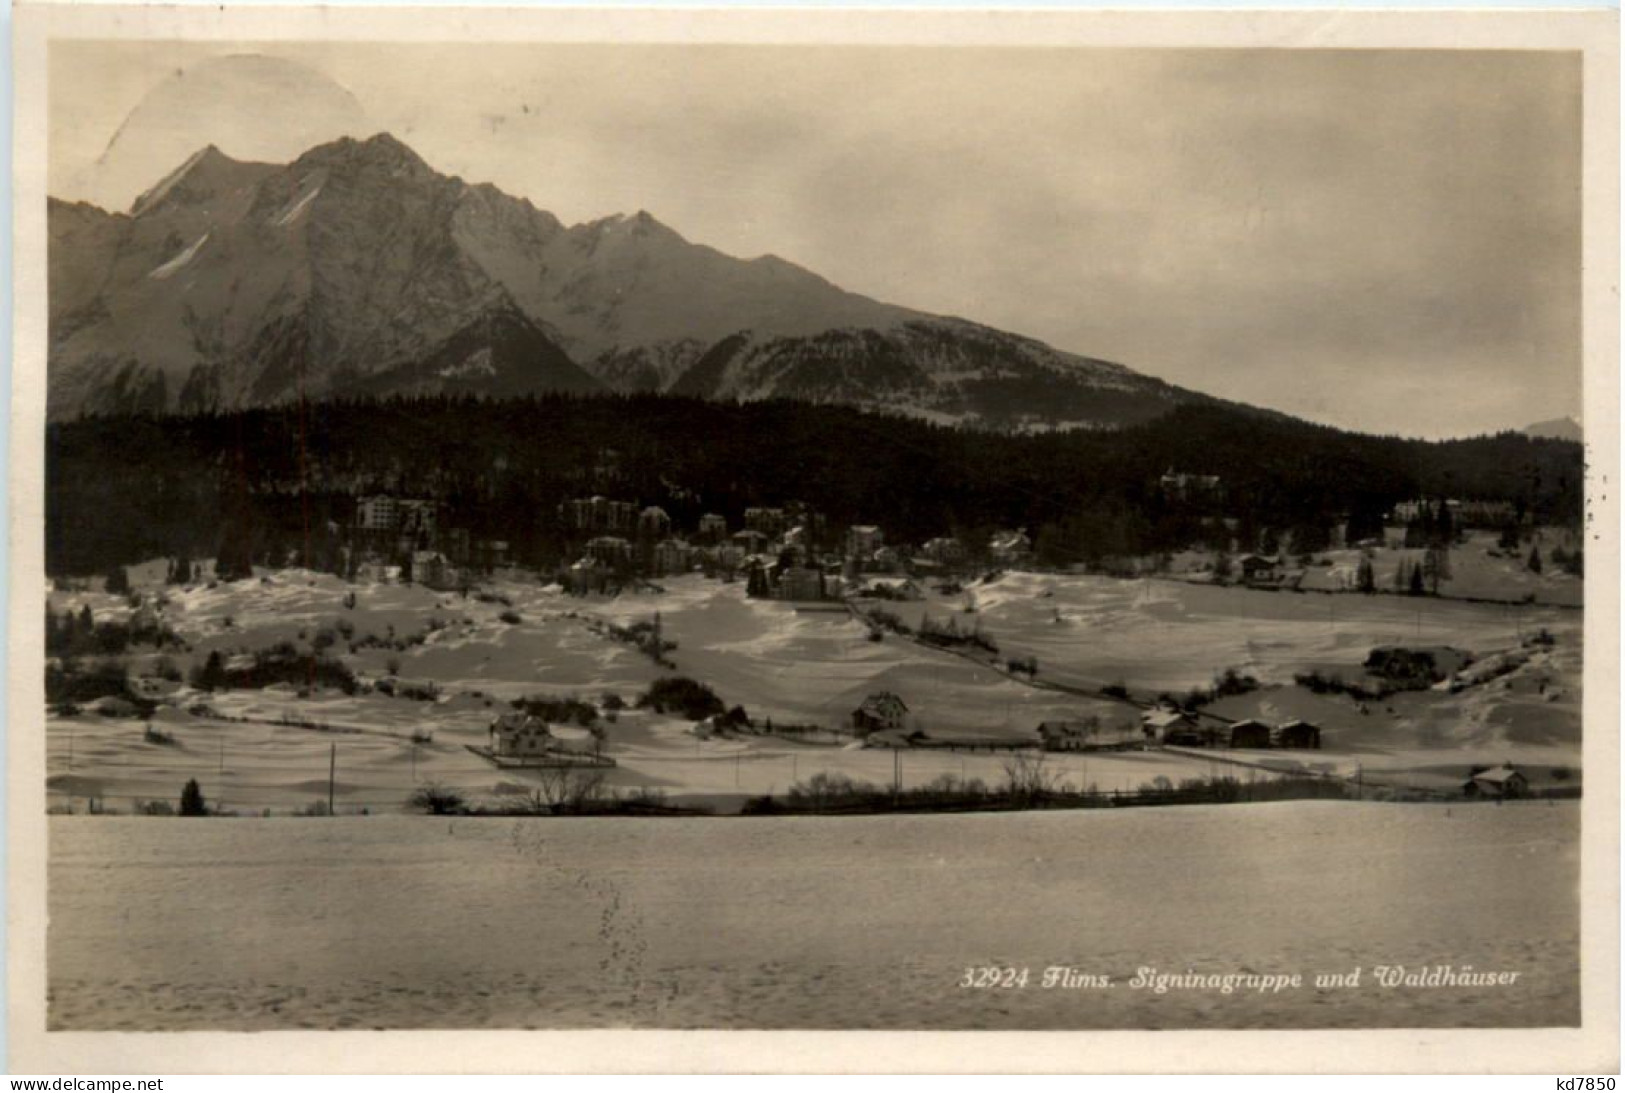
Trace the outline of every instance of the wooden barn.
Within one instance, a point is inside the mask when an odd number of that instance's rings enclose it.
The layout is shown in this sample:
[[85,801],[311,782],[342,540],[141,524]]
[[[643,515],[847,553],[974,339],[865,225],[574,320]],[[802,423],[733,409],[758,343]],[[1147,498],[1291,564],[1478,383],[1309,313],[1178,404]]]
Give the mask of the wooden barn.
[[1470,776],[1463,786],[1464,796],[1498,799],[1512,799],[1528,796],[1529,786],[1526,776],[1506,762],[1501,767],[1480,771]]
[[1269,726],[1263,722],[1256,719],[1246,719],[1233,723],[1230,728],[1229,743],[1230,748],[1270,748],[1272,732]]
[[1321,728],[1299,718],[1283,723],[1276,732],[1274,742],[1276,747],[1298,749],[1319,749],[1321,745]]

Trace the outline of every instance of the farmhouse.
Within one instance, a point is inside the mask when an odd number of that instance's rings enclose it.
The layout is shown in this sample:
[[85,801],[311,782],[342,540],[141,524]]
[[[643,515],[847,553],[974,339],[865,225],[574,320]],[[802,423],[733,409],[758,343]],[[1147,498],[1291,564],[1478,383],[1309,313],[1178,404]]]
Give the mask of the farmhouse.
[[1529,787],[1527,777],[1506,762],[1501,767],[1480,771],[1472,775],[1463,785],[1464,796],[1503,799],[1521,798],[1528,794]]
[[1268,748],[1271,742],[1271,728],[1263,722],[1255,719],[1245,719],[1232,724],[1230,732],[1229,747],[1234,748]]
[[903,725],[908,708],[901,698],[892,692],[883,691],[870,694],[851,716],[853,728],[860,733],[900,729]]
[[1162,743],[1189,746],[1200,746],[1204,738],[1197,730],[1195,720],[1189,713],[1178,709],[1158,708],[1146,712],[1140,717],[1144,736]]
[[1080,720],[1047,720],[1040,723],[1036,729],[1042,749],[1049,751],[1091,750],[1093,739],[1099,731],[1098,721]]
[[1321,748],[1321,731],[1319,727],[1299,719],[1293,719],[1282,724],[1276,731],[1274,745],[1283,748],[1316,749]]
[[491,722],[489,729],[492,753],[497,756],[519,758],[542,756],[553,747],[554,739],[546,723],[536,717],[516,711],[501,714]]

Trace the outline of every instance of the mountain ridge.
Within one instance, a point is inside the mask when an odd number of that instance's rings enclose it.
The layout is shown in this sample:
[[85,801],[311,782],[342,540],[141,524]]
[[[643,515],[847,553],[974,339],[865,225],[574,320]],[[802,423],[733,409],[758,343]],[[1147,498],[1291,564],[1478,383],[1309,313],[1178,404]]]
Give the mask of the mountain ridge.
[[525,198],[438,172],[406,144],[385,133],[318,144],[284,165],[234,160],[212,144],[200,149],[119,213],[51,198],[48,203],[50,287],[49,413],[55,419],[80,413],[222,409],[313,397],[453,390],[498,395],[554,390],[669,391],[740,400],[780,397],[851,404],[943,421],[998,428],[1111,427],[1153,417],[1175,404],[1209,399],[1128,369],[955,317],[933,315],[864,297],[773,254],[742,260],[685,237],[644,210],[568,225]]

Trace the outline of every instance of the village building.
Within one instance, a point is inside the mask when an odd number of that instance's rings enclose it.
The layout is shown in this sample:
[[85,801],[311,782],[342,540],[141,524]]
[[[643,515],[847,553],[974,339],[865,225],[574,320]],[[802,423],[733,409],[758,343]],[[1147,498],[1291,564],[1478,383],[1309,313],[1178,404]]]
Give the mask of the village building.
[[879,527],[872,525],[855,525],[848,528],[845,543],[846,555],[862,559],[869,557],[884,544],[884,537]]
[[1264,586],[1278,584],[1281,578],[1278,560],[1255,554],[1249,554],[1241,559],[1238,564],[1244,583],[1254,586]]
[[926,541],[921,548],[921,554],[927,558],[942,565],[950,566],[960,564],[965,560],[967,553],[965,547],[959,540],[949,537],[937,537]]
[[537,717],[518,711],[510,711],[497,716],[490,724],[488,732],[491,751],[495,757],[528,758],[540,757],[553,749],[554,738],[547,724]]
[[1099,725],[1091,721],[1068,720],[1045,720],[1038,725],[1037,733],[1042,749],[1050,751],[1063,751],[1086,750]]
[[1205,740],[1198,730],[1194,716],[1183,710],[1161,707],[1147,711],[1141,716],[1142,731],[1147,738],[1165,744],[1180,746],[1200,746]]
[[1465,796],[1499,799],[1512,799],[1527,796],[1529,789],[1527,777],[1508,762],[1499,767],[1485,770],[1472,774],[1462,787]]
[[989,553],[997,563],[1007,565],[1019,564],[1030,560],[1032,553],[1032,542],[1024,529],[996,531],[989,539]]
[[672,524],[671,519],[664,509],[658,506],[648,506],[638,516],[637,532],[640,537],[648,539],[658,539],[667,536],[670,532]]
[[1275,746],[1282,748],[1307,749],[1319,749],[1321,745],[1321,728],[1310,723],[1297,718],[1284,723],[1277,729],[1273,742]]
[[853,728],[861,734],[902,728],[909,709],[900,697],[890,691],[881,691],[869,695],[858,709],[853,711],[851,718]]
[[590,498],[565,501],[558,507],[560,522],[565,528],[579,532],[590,532],[602,534],[631,532],[636,526],[639,515],[638,506],[632,502],[612,501],[598,494]]
[[746,528],[734,534],[730,541],[746,553],[751,554],[759,553],[765,549],[769,541],[769,536],[759,530],[751,528]]
[[653,564],[658,574],[675,574],[684,572],[689,568],[693,552],[687,543],[681,540],[668,538],[656,544],[653,551]]
[[410,556],[410,580],[438,591],[451,591],[458,588],[461,576],[457,568],[439,551],[414,551]]
[[1271,743],[1272,732],[1269,725],[1256,719],[1244,719],[1235,722],[1230,726],[1229,743],[1230,748],[1268,748]]
[[1164,496],[1181,503],[1216,499],[1221,494],[1221,481],[1220,476],[1177,472],[1170,468],[1161,478],[1159,483]]
[[357,502],[353,527],[359,538],[375,549],[391,548],[402,553],[428,548],[436,542],[436,507],[434,502],[426,499],[398,498],[388,495],[371,495],[360,498]]
[[604,565],[613,567],[626,565],[632,559],[632,547],[630,542],[623,538],[611,536],[600,536],[590,540],[584,545],[587,555]]
[[604,591],[610,582],[612,575],[612,569],[589,555],[572,564],[564,575],[563,582],[570,592],[579,595],[586,595]]
[[761,533],[765,538],[770,539],[781,534],[787,526],[787,518],[783,508],[749,507],[744,512],[744,524],[746,529]]
[[704,541],[713,543],[724,539],[728,533],[728,523],[724,516],[713,513],[702,515],[699,521],[697,532],[699,538]]
[[783,569],[778,576],[776,591],[778,599],[790,601],[819,601],[825,598],[824,579],[823,575],[819,570],[803,566],[790,566]]

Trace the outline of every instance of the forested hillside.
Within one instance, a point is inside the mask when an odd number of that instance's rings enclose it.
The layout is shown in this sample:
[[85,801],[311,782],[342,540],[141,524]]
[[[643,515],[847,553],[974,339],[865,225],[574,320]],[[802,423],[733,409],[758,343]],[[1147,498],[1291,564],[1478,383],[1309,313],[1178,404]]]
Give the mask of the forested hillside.
[[[51,424],[47,436],[47,568],[51,574],[85,574],[159,555],[212,556],[228,526],[251,537],[255,554],[276,558],[306,548],[314,565],[337,548],[358,496],[380,491],[438,500],[441,525],[508,541],[519,561],[543,566],[562,559],[556,507],[564,499],[595,494],[666,508],[680,534],[706,512],[723,513],[736,527],[745,507],[801,501],[826,515],[829,524],[878,523],[892,543],[952,534],[980,542],[994,528],[1024,527],[1033,535],[1040,561],[1059,564],[1179,548],[1217,534],[1216,518],[1229,517],[1244,544],[1286,530],[1312,549],[1340,522],[1357,537],[1370,532],[1396,502],[1411,498],[1505,499],[1539,522],[1577,525],[1583,502],[1582,450],[1576,443],[1508,434],[1436,443],[1368,436],[1223,406],[1181,406],[1153,421],[1123,430],[1014,435],[940,426],[836,406],[770,401],[736,404],[676,397],[551,395],[502,401],[446,397],[332,403],[190,416],[110,416]],[[1158,482],[1168,471],[1219,476],[1222,487],[1211,496],[1170,498]]]

